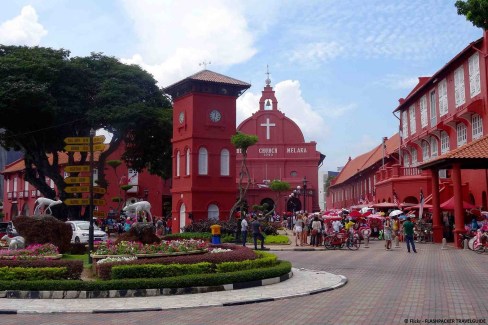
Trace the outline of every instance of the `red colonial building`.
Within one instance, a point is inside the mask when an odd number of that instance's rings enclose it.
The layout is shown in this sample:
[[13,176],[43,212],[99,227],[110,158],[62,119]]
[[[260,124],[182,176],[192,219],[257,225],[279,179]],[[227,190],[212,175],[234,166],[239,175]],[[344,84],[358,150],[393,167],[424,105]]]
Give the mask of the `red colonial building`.
[[[277,212],[306,210],[311,212],[320,210],[318,202],[318,169],[325,156],[316,150],[316,142],[305,142],[303,134],[297,124],[278,109],[278,103],[269,76],[259,102],[259,110],[240,124],[237,130],[243,133],[257,135],[258,140],[257,144],[248,148],[247,164],[251,177],[251,182],[247,196],[248,206],[267,204],[271,207],[275,207]],[[290,193],[274,193],[267,185],[273,180],[281,180],[289,183],[293,189],[300,185],[299,195],[290,197]],[[242,160],[242,154],[237,152],[236,175],[240,170],[240,164]]]
[[[425,195],[425,204],[432,204],[434,239],[437,243],[443,238],[443,216],[454,215],[454,234],[464,232],[464,211],[469,205],[487,210],[488,166],[488,120],[486,103],[488,99],[487,78],[488,37],[486,31],[484,37],[470,44],[454,57],[431,77],[420,77],[417,85],[406,97],[399,100],[399,106],[393,111],[399,116],[402,139],[398,147],[389,147],[387,142],[384,164],[372,164],[372,169],[366,173],[363,169],[345,168],[330,188],[328,200],[334,207],[344,207],[351,203],[358,204],[359,192],[352,192],[353,201],[347,201],[341,193],[348,187],[365,188],[369,198],[375,196],[375,203],[397,201],[406,205],[418,203],[420,190]],[[441,208],[443,203],[453,199],[454,207]],[[354,164],[360,165],[361,155]],[[456,244],[459,238],[455,235]],[[372,186],[363,186],[372,183]]]

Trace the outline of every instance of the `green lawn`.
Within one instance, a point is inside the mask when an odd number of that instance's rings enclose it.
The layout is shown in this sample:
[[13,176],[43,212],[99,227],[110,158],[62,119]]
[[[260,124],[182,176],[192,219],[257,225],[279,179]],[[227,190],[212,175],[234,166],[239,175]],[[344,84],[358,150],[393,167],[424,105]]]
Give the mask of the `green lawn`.
[[90,267],[90,265],[88,262],[88,254],[83,255],[79,255],[63,254],[62,260],[81,260],[83,261],[84,267]]

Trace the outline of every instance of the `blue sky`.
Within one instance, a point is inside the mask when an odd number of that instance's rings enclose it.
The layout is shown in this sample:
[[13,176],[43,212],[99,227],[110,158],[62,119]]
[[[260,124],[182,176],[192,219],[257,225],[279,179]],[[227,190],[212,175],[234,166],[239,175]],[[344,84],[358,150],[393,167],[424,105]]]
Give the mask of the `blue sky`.
[[138,64],[154,75],[163,88],[202,69],[201,62],[210,61],[209,69],[251,83],[252,87],[238,100],[238,123],[257,110],[265,79],[266,65],[270,68],[272,85],[275,89],[280,109],[301,127],[307,141],[316,141],[318,150],[327,156],[322,170],[335,170],[346,163],[349,156],[353,157],[370,150],[381,142],[382,137],[393,135],[398,129],[398,121],[392,113],[401,97],[405,97],[415,85],[419,76],[431,76],[469,43],[483,36],[481,31],[456,13],[453,0],[290,0],[244,1],[222,0],[182,0],[178,1],[138,0],[12,0],[2,1],[0,15],[0,44],[38,46],[69,49],[73,56],[85,56],[95,51],[119,58],[124,62]]

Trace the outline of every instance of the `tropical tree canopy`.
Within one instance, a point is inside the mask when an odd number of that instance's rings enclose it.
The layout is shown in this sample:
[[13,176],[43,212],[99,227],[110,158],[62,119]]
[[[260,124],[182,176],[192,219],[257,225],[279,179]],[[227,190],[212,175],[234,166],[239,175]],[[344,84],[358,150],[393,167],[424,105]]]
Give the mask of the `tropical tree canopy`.
[[[35,186],[46,197],[53,198],[56,194],[46,182],[46,176],[54,181],[59,191],[58,195],[63,199],[68,195],[63,191],[66,185],[58,167],[59,154],[65,146],[64,138],[89,136],[90,129],[105,129],[113,135],[108,147],[100,156],[98,162],[99,186],[107,186],[103,172],[106,158],[121,144],[125,144],[125,151],[121,158],[130,167],[138,171],[148,167],[149,172],[169,178],[171,169],[171,149],[172,117],[171,102],[158,87],[154,78],[138,66],[123,64],[115,58],[94,53],[87,57],[71,57],[68,50],[37,47],[9,46],[0,45],[0,127],[5,130],[0,136],[0,144],[8,150],[21,150],[24,154],[26,172],[25,179]],[[82,153],[81,161],[87,160],[87,155]],[[69,160],[73,163],[73,153],[69,153]],[[48,159],[48,155],[52,155],[52,163]]]
[[488,25],[488,0],[458,0],[455,4],[458,14],[466,16],[467,20],[473,23],[473,25],[481,28],[487,31]]

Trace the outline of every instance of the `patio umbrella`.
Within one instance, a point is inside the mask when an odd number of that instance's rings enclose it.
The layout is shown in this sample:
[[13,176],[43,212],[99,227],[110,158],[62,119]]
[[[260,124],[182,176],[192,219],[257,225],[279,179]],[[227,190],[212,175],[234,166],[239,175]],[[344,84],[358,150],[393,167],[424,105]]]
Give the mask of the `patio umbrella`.
[[361,215],[361,213],[359,211],[355,210],[354,210],[350,212],[349,216],[352,217],[360,217]]
[[390,212],[389,216],[392,217],[397,216],[403,214],[403,211],[401,210],[392,210],[394,211]]

